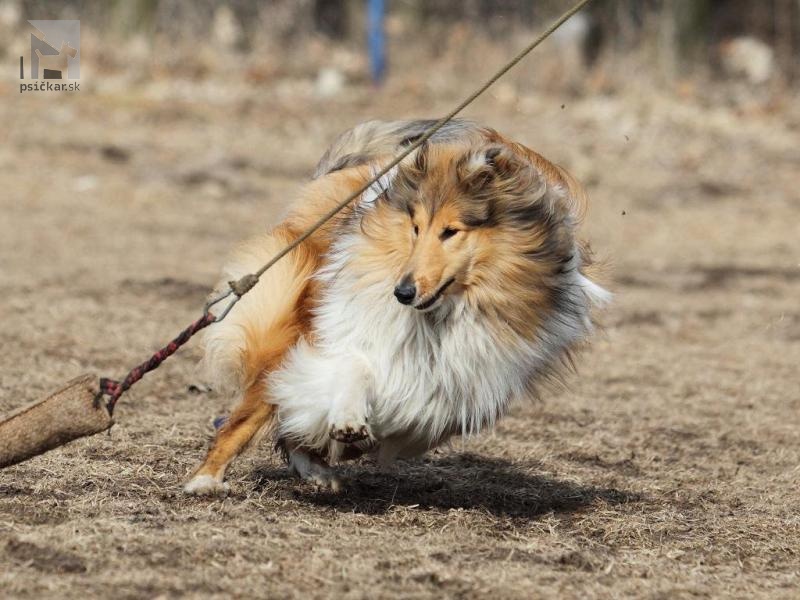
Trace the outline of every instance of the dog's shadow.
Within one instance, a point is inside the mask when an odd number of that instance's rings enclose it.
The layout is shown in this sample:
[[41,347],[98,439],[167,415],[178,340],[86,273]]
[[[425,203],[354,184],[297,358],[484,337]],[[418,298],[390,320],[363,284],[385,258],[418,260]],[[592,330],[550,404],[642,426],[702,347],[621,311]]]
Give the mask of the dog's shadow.
[[271,484],[292,485],[292,495],[300,501],[341,511],[375,515],[385,513],[397,506],[412,506],[424,509],[478,509],[499,516],[533,519],[546,514],[578,512],[598,503],[621,504],[641,500],[641,495],[612,488],[587,486],[530,473],[536,466],[518,466],[504,460],[469,454],[454,454],[441,457],[433,456],[413,461],[401,462],[390,472],[381,472],[369,463],[352,465],[342,470],[347,483],[343,492],[320,491],[307,484],[290,483],[287,471],[270,468],[257,469],[252,475],[258,489]]

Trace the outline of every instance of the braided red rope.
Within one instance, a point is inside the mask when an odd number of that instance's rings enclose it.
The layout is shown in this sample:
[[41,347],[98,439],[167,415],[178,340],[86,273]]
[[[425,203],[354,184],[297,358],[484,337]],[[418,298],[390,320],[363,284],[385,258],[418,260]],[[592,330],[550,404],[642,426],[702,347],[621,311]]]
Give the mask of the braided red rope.
[[147,373],[159,367],[161,363],[173,354],[199,331],[216,321],[216,317],[209,312],[205,312],[202,317],[191,324],[165,346],[153,354],[148,360],[133,368],[121,382],[107,378],[101,378],[99,383],[100,387],[99,395],[106,395],[110,397],[107,406],[111,415],[120,396]]

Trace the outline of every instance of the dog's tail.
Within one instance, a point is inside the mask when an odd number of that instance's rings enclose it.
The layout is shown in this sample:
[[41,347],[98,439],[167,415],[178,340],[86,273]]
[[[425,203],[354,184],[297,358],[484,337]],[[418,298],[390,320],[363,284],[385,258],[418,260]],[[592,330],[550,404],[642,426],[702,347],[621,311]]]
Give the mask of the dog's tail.
[[[278,367],[285,353],[307,329],[309,320],[307,313],[310,278],[316,266],[312,249],[302,244],[264,274],[252,290],[241,298],[224,320],[208,327],[203,338],[204,354],[202,365],[206,379],[213,388],[231,395],[240,394],[266,373]],[[296,237],[289,227],[281,226],[271,232],[247,240],[236,249],[224,269],[218,290],[226,290],[228,281],[238,279],[246,274],[254,272]]]
[[[324,154],[317,166],[314,176],[316,178],[331,172],[368,163],[380,157],[395,155],[424,135],[427,130],[435,124],[436,120],[385,121],[374,120],[363,123],[341,134]],[[469,121],[456,119],[447,123],[430,138],[430,142],[452,142],[472,137],[479,138],[483,129]]]

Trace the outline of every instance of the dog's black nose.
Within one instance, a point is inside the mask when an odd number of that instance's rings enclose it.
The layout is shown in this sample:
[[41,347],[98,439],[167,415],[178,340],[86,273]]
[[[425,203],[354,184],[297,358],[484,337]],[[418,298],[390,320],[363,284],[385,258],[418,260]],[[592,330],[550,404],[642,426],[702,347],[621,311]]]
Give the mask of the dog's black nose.
[[406,305],[410,304],[416,296],[416,286],[412,283],[402,282],[394,288],[394,294],[398,301],[403,304]]

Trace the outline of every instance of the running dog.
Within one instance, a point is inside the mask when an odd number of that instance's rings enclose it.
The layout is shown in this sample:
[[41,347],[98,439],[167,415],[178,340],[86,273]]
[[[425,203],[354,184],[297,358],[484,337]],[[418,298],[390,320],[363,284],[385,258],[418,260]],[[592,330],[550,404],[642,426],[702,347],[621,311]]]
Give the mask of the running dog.
[[[220,430],[205,460],[184,486],[187,493],[204,494],[227,490],[223,475],[234,457],[271,428],[294,474],[337,490],[340,484],[330,464],[373,452],[381,463],[419,455],[456,435],[470,435],[492,426],[517,398],[528,397],[570,361],[570,353],[593,332],[592,309],[607,302],[610,294],[591,279],[589,253],[576,234],[586,206],[586,194],[573,177],[535,152],[489,129],[469,122],[452,121],[264,275],[224,320],[206,329],[204,365],[212,385],[242,399]],[[313,180],[305,187],[282,224],[240,245],[225,268],[222,283],[254,271],[345,197],[373,178],[394,156],[420,138],[433,121],[367,122],[342,135],[322,158]]]

